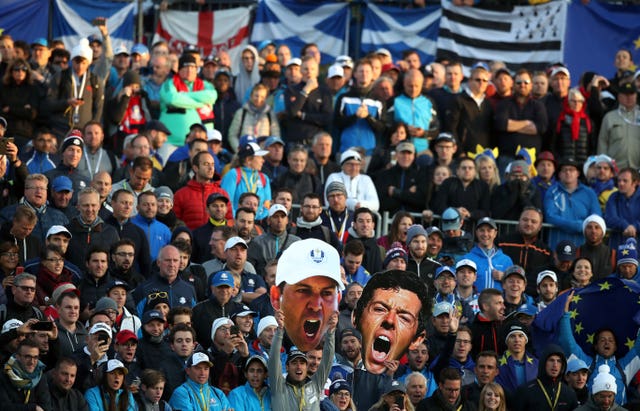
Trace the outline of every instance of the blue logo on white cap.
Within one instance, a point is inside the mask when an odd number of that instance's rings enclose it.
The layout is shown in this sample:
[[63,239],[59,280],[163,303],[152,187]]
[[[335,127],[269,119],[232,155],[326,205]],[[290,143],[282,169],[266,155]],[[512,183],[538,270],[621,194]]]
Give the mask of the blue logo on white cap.
[[313,262],[318,263],[318,264],[324,262],[325,258],[325,253],[323,250],[316,248],[317,249],[312,249],[309,254],[309,256]]

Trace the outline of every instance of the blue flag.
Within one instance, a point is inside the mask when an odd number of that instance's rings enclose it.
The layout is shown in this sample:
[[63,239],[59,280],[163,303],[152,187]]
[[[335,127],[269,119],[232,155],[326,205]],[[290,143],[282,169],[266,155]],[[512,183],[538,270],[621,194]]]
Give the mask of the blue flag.
[[[594,356],[593,345],[595,333],[599,330],[606,328],[612,330],[618,342],[616,355],[620,357],[625,355],[633,345],[638,331],[638,316],[640,316],[640,286],[635,281],[625,280],[615,277],[608,277],[599,280],[581,289],[576,290],[569,304],[569,310],[574,338],[586,354]],[[549,342],[557,342],[558,324],[564,312],[565,304],[571,292],[567,291],[561,295],[552,303],[537,315],[531,328],[533,342],[535,350],[539,353]]]
[[349,3],[313,2],[306,3],[290,0],[261,0],[258,4],[250,42],[257,44],[268,38],[278,44],[284,43],[290,47],[293,57],[300,56],[300,51],[305,43],[316,43],[322,54],[322,64],[332,63],[338,55],[347,54],[347,30],[349,18]]
[[611,78],[615,72],[614,61],[616,51],[623,48],[630,51],[635,62],[640,61],[640,6],[623,6],[593,1],[587,5],[583,5],[579,2],[573,2],[570,6],[567,15],[567,24],[565,42],[564,59],[571,72],[576,79],[586,71],[593,71],[607,78]]
[[48,33],[49,7],[49,0],[5,0],[0,3],[0,34],[10,34],[14,40],[23,40],[30,43],[38,38],[47,38]]
[[413,49],[417,51],[423,64],[432,62],[435,57],[437,37],[442,9],[436,5],[418,9],[406,9],[390,6],[383,6],[368,2],[365,14],[361,42],[362,51],[364,54],[374,51],[380,47],[388,49],[391,53],[394,61],[401,59],[403,51]]
[[61,0],[56,0],[54,4],[53,29],[53,38],[61,39],[69,50],[78,43],[81,38],[85,38],[92,34],[99,35],[99,29],[92,25],[92,20],[97,17],[106,17],[107,25],[111,39],[113,48],[123,45],[130,49],[133,44],[134,34],[134,14],[136,3],[126,3],[115,1],[76,0],[72,2]]

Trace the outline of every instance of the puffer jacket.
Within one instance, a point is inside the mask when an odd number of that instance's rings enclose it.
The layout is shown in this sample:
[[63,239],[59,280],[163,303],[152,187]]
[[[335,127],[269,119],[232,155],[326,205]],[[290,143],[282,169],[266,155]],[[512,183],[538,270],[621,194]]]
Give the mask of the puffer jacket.
[[[193,179],[188,181],[186,186],[178,190],[174,196],[174,205],[173,210],[178,218],[183,221],[189,229],[193,230],[205,224],[209,220],[209,215],[207,211],[206,202],[209,195],[215,193],[219,193],[224,195],[229,198],[228,194],[217,182],[200,183]],[[227,207],[226,220],[233,220],[233,212],[232,207]]]

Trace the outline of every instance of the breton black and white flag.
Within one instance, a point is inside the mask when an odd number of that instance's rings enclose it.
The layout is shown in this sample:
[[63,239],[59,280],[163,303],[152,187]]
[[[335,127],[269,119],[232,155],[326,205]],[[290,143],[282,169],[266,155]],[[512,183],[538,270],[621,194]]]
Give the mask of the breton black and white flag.
[[505,7],[498,9],[493,9],[478,7],[455,7],[450,0],[442,0],[442,14],[437,42],[437,56],[462,61],[466,71],[477,62],[504,61],[511,70],[524,66],[530,69],[543,69],[551,64],[563,61],[563,43],[567,10],[567,1],[558,0],[538,5]]

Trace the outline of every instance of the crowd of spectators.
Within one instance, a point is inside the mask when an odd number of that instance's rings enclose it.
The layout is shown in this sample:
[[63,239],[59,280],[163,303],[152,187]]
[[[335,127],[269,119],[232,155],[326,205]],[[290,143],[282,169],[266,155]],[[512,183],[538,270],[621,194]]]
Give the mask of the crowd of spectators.
[[[383,47],[356,61],[345,55],[322,67],[320,48],[309,43],[294,57],[287,45],[268,40],[243,47],[236,62],[224,51],[206,57],[194,46],[178,54],[161,41],[148,46],[112,44],[105,22],[97,22],[100,33],[66,49],[60,41],[35,40],[32,44],[0,34],[0,279],[0,402],[13,410],[263,410],[272,409],[327,410],[608,410],[639,407],[640,344],[616,359],[616,349],[624,343],[608,328],[594,334],[592,355],[576,344],[569,305],[575,292],[606,276],[638,282],[637,238],[640,227],[640,110],[637,100],[640,77],[627,50],[616,52],[612,79],[594,72],[574,73],[558,62],[544,71],[513,70],[500,62],[477,62],[465,77],[462,63],[448,58],[424,65],[416,51],[409,50],[396,62]],[[274,302],[278,259],[293,243],[312,238],[325,242],[339,253],[342,273],[340,312],[332,316],[325,344],[301,352],[283,331],[284,317],[292,315]],[[379,372],[363,367],[363,351],[389,354],[384,342],[365,347],[352,319],[368,280],[389,269],[424,282],[434,310],[419,328],[426,331],[399,360],[389,358]],[[556,300],[568,301],[551,338],[560,345],[536,343],[530,328],[534,318]],[[375,237],[381,212],[394,216],[388,234]],[[505,233],[495,220],[513,220],[515,229]],[[384,326],[395,330],[403,319],[393,318]],[[635,308],[620,307],[620,316]],[[542,222],[552,224],[543,235]]]

